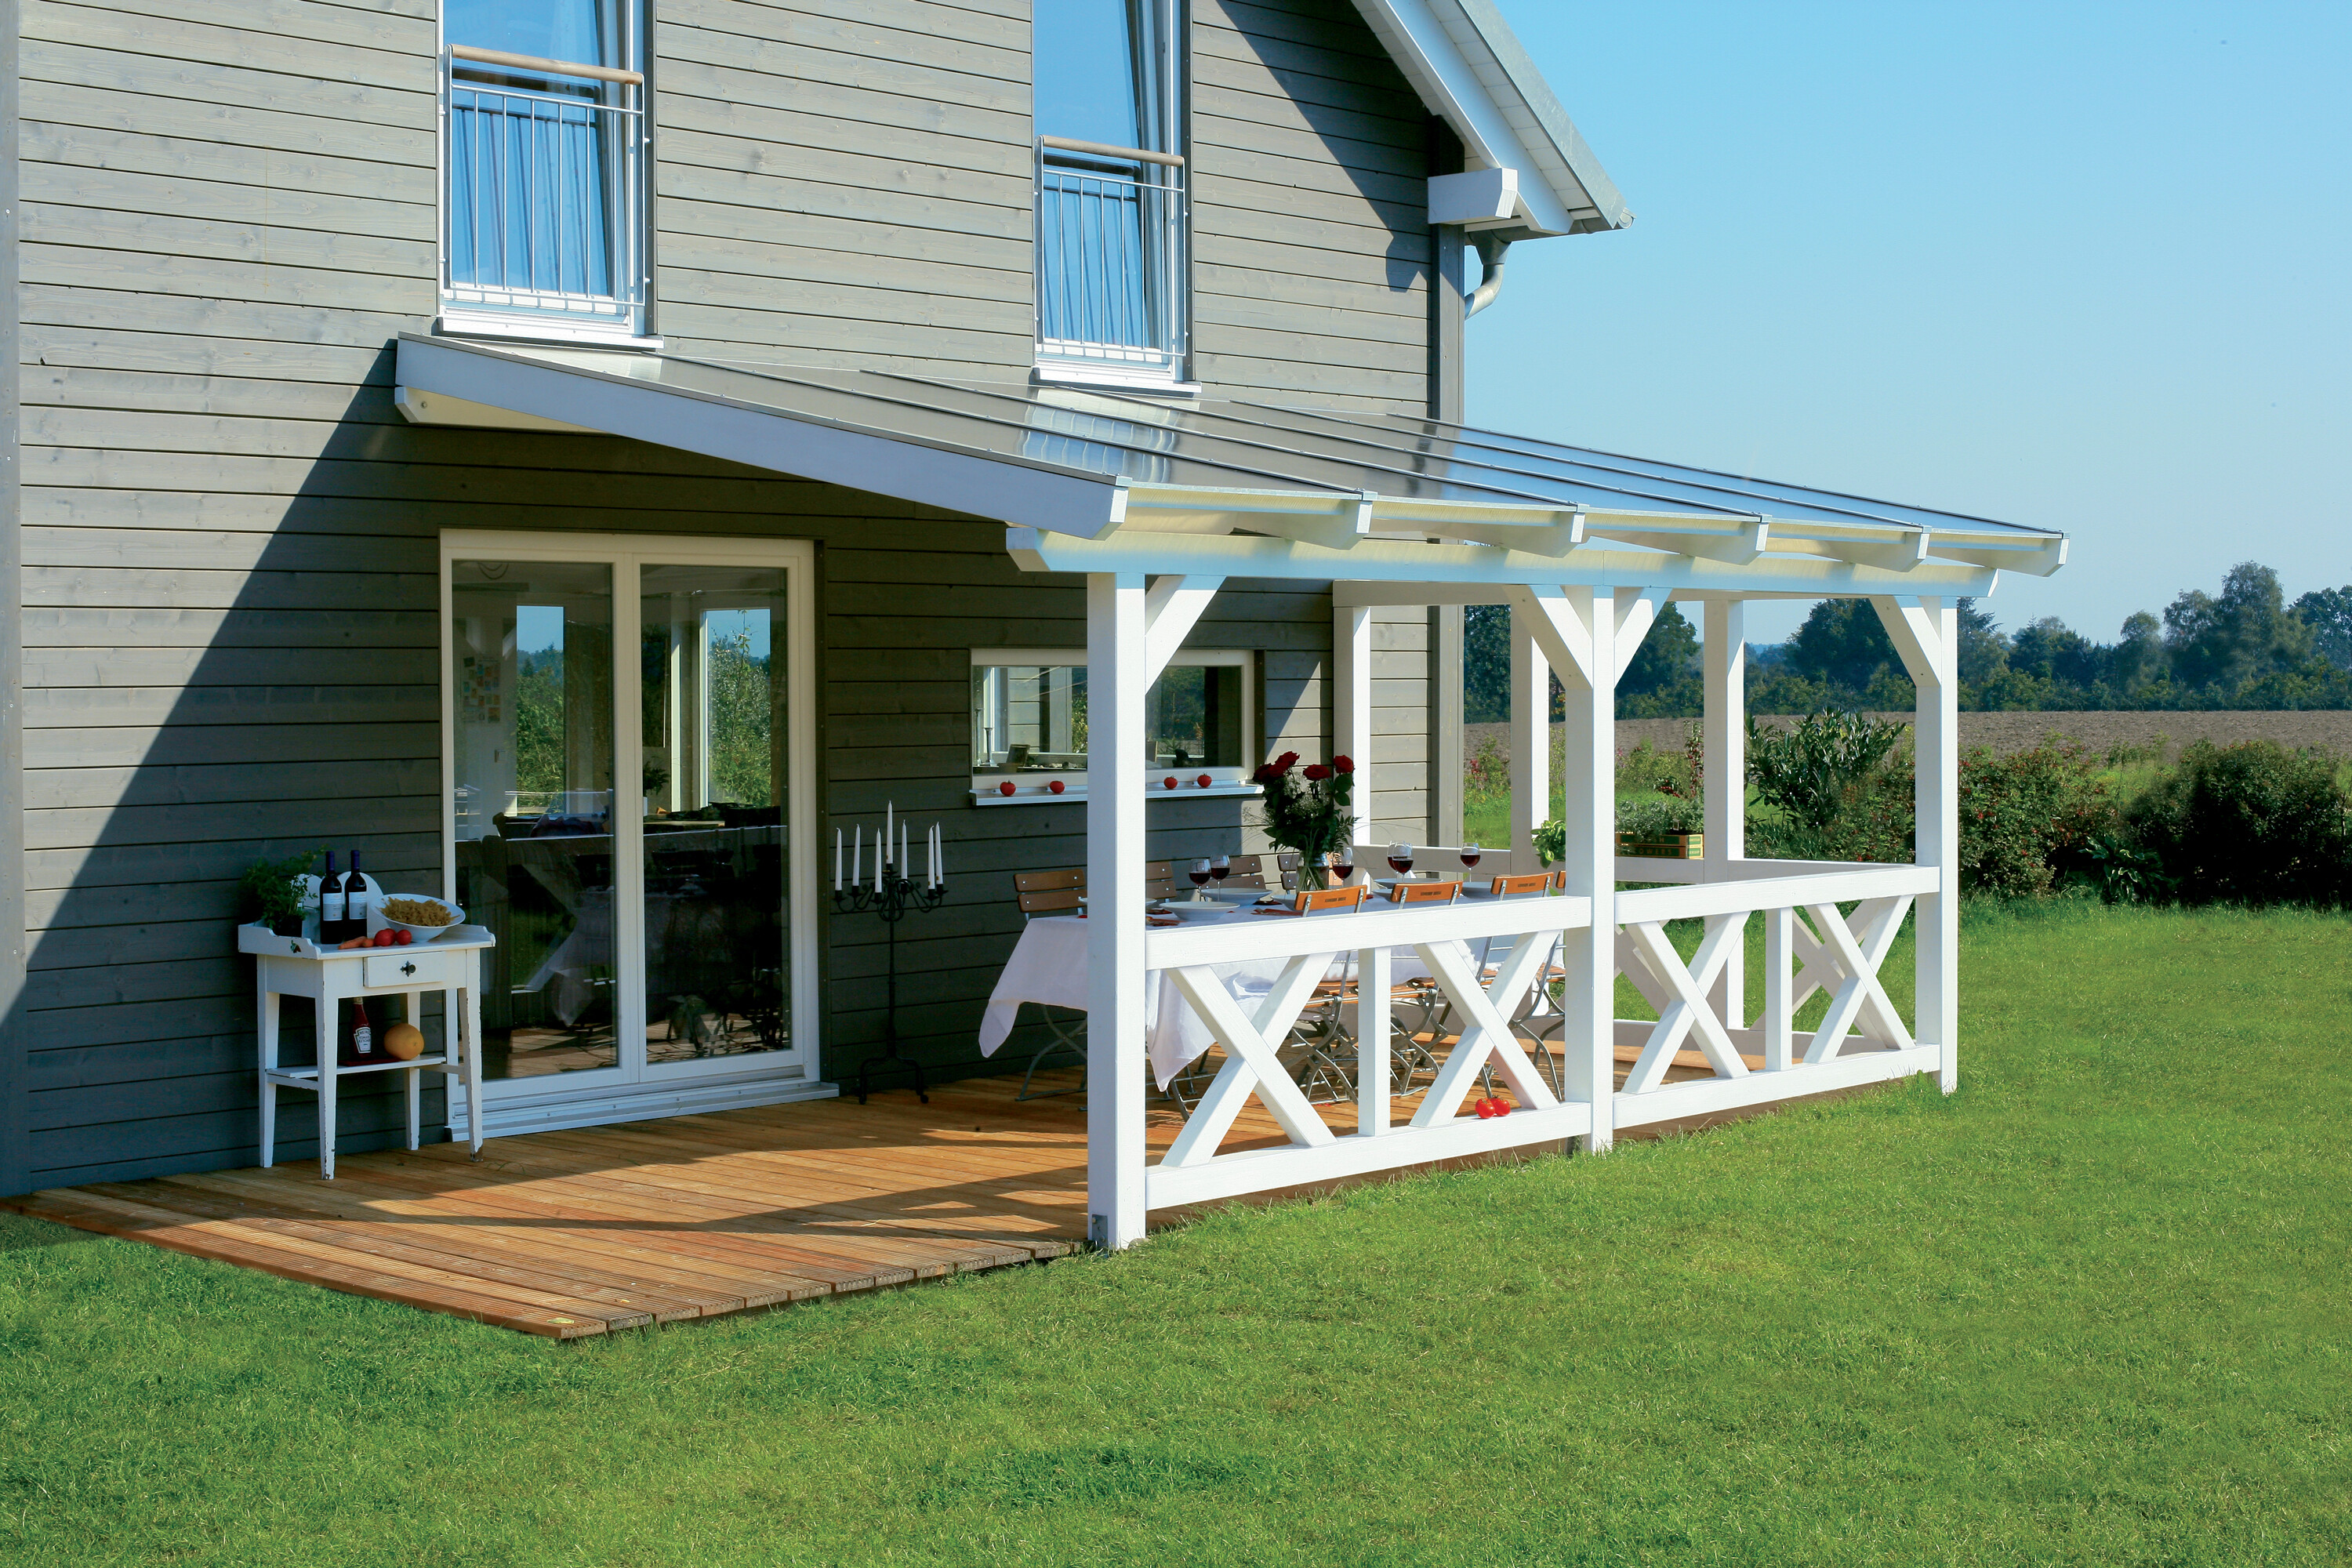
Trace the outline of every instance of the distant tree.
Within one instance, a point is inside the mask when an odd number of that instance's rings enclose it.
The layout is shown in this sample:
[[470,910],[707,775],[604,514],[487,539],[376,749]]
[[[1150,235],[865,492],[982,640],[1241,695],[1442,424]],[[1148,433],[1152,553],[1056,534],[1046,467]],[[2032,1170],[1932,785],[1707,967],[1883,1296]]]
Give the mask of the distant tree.
[[1837,598],[1819,602],[1790,640],[1790,665],[1794,672],[1824,683],[1857,702],[1878,682],[1882,669],[1902,678],[1902,662],[1874,606],[1864,599]]
[[1507,720],[1509,709],[1509,609],[1502,605],[1467,605],[1465,614],[1465,717],[1470,722],[1499,722]]
[[2011,668],[2063,686],[2088,688],[2100,678],[2102,661],[2098,648],[2086,638],[2068,627],[2055,616],[2036,619],[2011,637],[2008,658]]
[[1958,602],[1958,676],[1963,688],[1981,685],[1996,677],[2008,662],[2008,640],[2000,633],[1992,616],[1981,608],[1975,598],[1964,597]]
[[2165,613],[2165,640],[2174,677],[2184,685],[2229,692],[2268,676],[2294,671],[2310,661],[2314,652],[2313,628],[2287,613],[2275,571],[2248,561],[2231,568],[2217,598],[2196,589],[2181,593]]
[[2324,588],[2305,594],[2291,606],[2291,613],[2313,632],[2316,653],[2339,669],[2352,669],[2352,584],[2338,588]]
[[2113,693],[2125,698],[2137,692],[2165,675],[2166,666],[2161,624],[2155,616],[2142,610],[2128,616],[2122,625],[2119,643],[2102,650],[2101,679]]
[[1617,689],[1621,697],[1661,694],[1698,680],[1699,643],[1696,632],[1677,605],[1670,603],[1662,610],[1620,678]]

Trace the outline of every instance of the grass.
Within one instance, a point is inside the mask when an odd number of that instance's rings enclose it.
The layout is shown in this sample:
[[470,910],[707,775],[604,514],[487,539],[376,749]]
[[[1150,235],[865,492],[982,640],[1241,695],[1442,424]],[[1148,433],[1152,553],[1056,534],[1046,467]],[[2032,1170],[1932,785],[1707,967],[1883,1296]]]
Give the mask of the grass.
[[2347,1249],[2346,922],[2312,915],[2110,911],[2067,903],[2035,910],[1973,910],[1966,930],[1965,1085],[1948,1100],[1923,1083],[1612,1153],[1390,1183],[1318,1202],[1227,1212],[1126,1254],[564,1347],[0,1215],[0,1560],[29,1563],[765,1564],[770,1563],[2340,1563],[2352,1557],[2352,1269]]

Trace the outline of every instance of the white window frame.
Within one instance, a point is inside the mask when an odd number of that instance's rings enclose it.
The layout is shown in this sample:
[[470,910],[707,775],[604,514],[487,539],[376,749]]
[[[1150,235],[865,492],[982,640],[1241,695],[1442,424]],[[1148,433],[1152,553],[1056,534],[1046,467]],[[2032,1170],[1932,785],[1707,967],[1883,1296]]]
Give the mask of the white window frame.
[[[671,1063],[646,1063],[644,825],[636,813],[614,811],[614,957],[620,979],[614,1014],[619,1061],[614,1068],[485,1082],[485,1122],[489,1135],[600,1124],[835,1096],[838,1088],[820,1080],[821,959],[816,735],[814,546],[808,541],[451,530],[439,538],[442,896],[457,899],[456,706],[453,564],[459,560],[486,559],[606,565],[612,568],[615,781],[642,778],[640,566],[709,565],[782,569],[786,574],[784,653],[787,659],[786,900],[792,973],[790,1050]],[[464,1107],[452,1097],[452,1129],[466,1136]]]
[[622,259],[633,288],[623,308],[612,310],[593,308],[580,297],[538,296],[456,285],[451,279],[452,175],[451,171],[453,56],[446,30],[446,7],[439,7],[436,145],[436,237],[438,309],[434,324],[436,333],[538,342],[572,342],[658,352],[664,344],[651,331],[654,274],[653,255],[656,160],[652,103],[650,0],[615,0],[625,68],[641,79],[628,87],[623,106],[635,113],[634,211],[615,215],[614,221],[630,225]]
[[[1050,774],[1012,775],[1003,771],[972,771],[971,800],[980,806],[1055,805],[1086,800],[1088,771],[1076,770]],[[1264,789],[1249,780],[1257,763],[1248,761],[1230,765],[1189,764],[1180,776],[1154,767],[1147,782],[1147,799],[1192,799],[1261,795]],[[1241,668],[1243,756],[1253,757],[1259,748],[1255,651],[1244,649],[1179,649],[1166,668]],[[1040,666],[1087,668],[1087,654],[1084,647],[971,648],[971,668]],[[999,786],[1009,778],[1016,784],[1015,794],[1005,795]],[[1050,781],[1060,781],[1066,788],[1058,795],[1050,790]],[[1204,773],[1213,781],[1203,788],[1196,781]],[[1164,779],[1177,776],[1177,788],[1167,789]],[[968,727],[964,742],[969,753],[972,742]]]

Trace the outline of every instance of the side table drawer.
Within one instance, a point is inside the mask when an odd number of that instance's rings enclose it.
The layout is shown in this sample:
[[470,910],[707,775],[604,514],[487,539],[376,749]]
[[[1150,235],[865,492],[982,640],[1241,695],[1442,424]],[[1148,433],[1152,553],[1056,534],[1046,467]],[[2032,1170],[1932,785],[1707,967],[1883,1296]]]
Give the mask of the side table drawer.
[[436,988],[457,984],[462,973],[456,953],[431,953],[406,947],[369,954],[362,959],[362,984],[370,989],[400,987]]

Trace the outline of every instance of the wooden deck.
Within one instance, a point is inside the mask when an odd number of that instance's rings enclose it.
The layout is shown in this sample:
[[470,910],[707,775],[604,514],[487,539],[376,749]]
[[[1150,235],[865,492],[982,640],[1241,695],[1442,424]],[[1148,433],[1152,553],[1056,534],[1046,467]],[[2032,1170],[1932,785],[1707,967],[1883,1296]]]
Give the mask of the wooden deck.
[[[457,1143],[341,1157],[334,1183],[320,1181],[315,1162],[45,1191],[0,1205],[45,1219],[346,1291],[563,1340],[1058,1258],[1082,1240],[1086,1225],[1086,1133],[1082,1095],[1017,1100],[1018,1077],[961,1081],[934,1090],[927,1107],[906,1090],[744,1110],[493,1139],[477,1165]],[[1223,1147],[1280,1146],[1287,1139],[1255,1100]],[[1155,1157],[1182,1125],[1173,1107],[1153,1100],[1148,1139]],[[1353,1105],[1319,1106],[1335,1132],[1353,1131]],[[1076,1084],[1074,1072],[1039,1076],[1039,1089]]]

